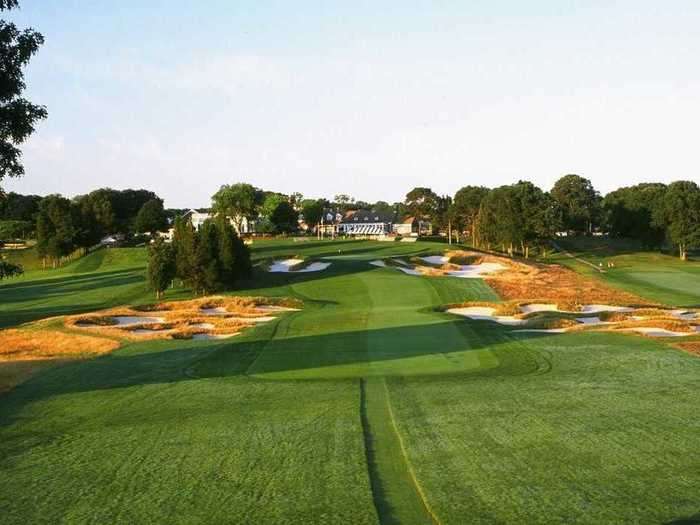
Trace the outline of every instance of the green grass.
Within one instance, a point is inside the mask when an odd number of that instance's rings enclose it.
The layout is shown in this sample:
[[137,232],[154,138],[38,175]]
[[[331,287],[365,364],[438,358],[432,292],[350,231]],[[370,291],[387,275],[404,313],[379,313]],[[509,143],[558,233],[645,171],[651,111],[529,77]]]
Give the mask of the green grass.
[[[601,263],[606,273],[601,273],[586,265],[560,254],[554,257],[554,261],[568,266],[575,270],[601,280],[612,286],[634,293],[642,297],[656,302],[683,307],[700,307],[700,261],[682,261],[677,257],[661,253],[640,251],[630,243],[584,238],[561,242],[562,246],[581,259],[597,266]],[[609,261],[615,264],[613,268],[608,268]]]
[[[146,251],[142,248],[116,248],[98,250],[61,268],[53,270],[29,270],[21,277],[8,280],[0,284],[0,328],[8,327],[26,322],[53,316],[80,313],[118,305],[148,301],[152,300],[153,294],[149,292],[145,280]],[[183,296],[183,290],[177,290],[171,297]]]
[[[131,344],[110,355],[49,370],[0,398],[0,512],[2,523],[431,523],[431,511],[441,523],[659,523],[692,518],[700,509],[700,428],[697,423],[699,359],[655,341],[634,336],[592,333],[550,336],[516,335],[506,328],[438,313],[435,306],[467,300],[495,300],[494,293],[480,280],[417,277],[368,265],[367,261],[386,256],[436,252],[440,245],[333,241],[300,243],[269,241],[254,244],[256,262],[288,254],[332,258],[333,265],[324,272],[293,275],[258,272],[237,294],[297,297],[305,302],[305,307],[226,342],[157,341]],[[124,249],[81,260],[53,275],[36,274],[0,286],[0,297],[9,292],[19,310],[0,302],[0,319],[7,327],[32,317],[148,299],[143,280],[143,253]],[[130,282],[111,282],[112,271],[132,277]]]

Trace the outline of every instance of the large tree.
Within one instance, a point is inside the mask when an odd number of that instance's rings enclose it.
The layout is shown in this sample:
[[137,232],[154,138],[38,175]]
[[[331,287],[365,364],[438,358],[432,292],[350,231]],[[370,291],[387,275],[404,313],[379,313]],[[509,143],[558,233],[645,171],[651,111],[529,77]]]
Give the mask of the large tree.
[[499,247],[512,254],[515,246],[519,245],[523,239],[523,229],[518,200],[513,186],[501,186],[490,191],[482,200],[477,220],[476,238],[479,246],[483,245],[488,249]]
[[603,214],[605,227],[611,236],[632,238],[641,241],[643,246],[649,248],[660,247],[663,243],[665,235],[665,226],[662,220],[657,222],[657,218],[661,216],[665,196],[667,189],[666,185],[659,183],[643,183],[634,186],[621,188],[606,195],[602,203]]
[[41,201],[37,218],[37,249],[39,256],[45,260],[50,259],[55,267],[60,259],[72,253],[75,248],[75,230],[71,202],[67,199],[58,195],[49,195]]
[[160,231],[164,231],[168,226],[167,217],[163,205],[162,199],[152,199],[143,204],[135,217],[134,226],[135,231],[141,233],[150,233],[153,237]]
[[469,232],[472,244],[474,242],[477,223],[477,219],[481,203],[484,198],[488,193],[490,189],[480,186],[466,186],[457,191],[452,201],[452,205],[450,211],[454,228],[460,232]]
[[693,181],[677,181],[669,185],[664,197],[663,206],[658,218],[665,223],[669,239],[678,247],[679,256],[683,260],[687,260],[688,250],[700,246],[700,187]]
[[563,214],[564,229],[577,233],[591,233],[599,216],[600,204],[600,196],[593,186],[590,180],[574,174],[570,174],[558,179],[551,191],[551,195],[560,204]]
[[542,247],[548,243],[562,227],[562,215],[560,206],[552,197],[530,182],[526,181],[520,181],[512,186],[512,195],[518,219],[519,235],[522,253],[527,259],[532,245],[537,245]]
[[[14,24],[0,19],[0,183],[4,177],[16,177],[24,174],[24,168],[21,162],[21,152],[19,147],[34,132],[36,122],[47,117],[47,112],[45,107],[34,104],[23,98],[22,94],[26,87],[24,76],[24,70],[31,58],[44,42],[43,36],[32,29],[19,30]],[[17,0],[0,0],[0,12],[19,6]]]
[[417,187],[406,193],[405,203],[410,214],[419,219],[428,218],[435,221],[439,203],[439,196],[429,188],[423,187]]
[[305,223],[306,223],[309,228],[315,228],[320,222],[324,213],[324,204],[320,200],[306,199],[303,204],[301,214]]
[[252,219],[255,217],[260,200],[260,192],[252,185],[245,183],[237,183],[232,185],[224,185],[213,195],[212,199],[213,211],[224,216],[229,218],[233,221],[237,231],[241,232],[244,221]]

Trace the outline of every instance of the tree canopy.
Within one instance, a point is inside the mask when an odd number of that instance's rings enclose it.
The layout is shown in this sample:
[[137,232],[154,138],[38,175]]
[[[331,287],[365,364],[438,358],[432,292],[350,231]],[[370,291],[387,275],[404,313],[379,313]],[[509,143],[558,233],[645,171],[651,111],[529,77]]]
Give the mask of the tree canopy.
[[663,206],[659,214],[659,219],[665,223],[668,237],[678,248],[680,259],[687,259],[688,249],[700,247],[700,187],[693,181],[677,181],[669,185],[663,199]]
[[577,233],[591,233],[595,225],[599,215],[600,196],[593,186],[590,180],[574,174],[569,174],[559,179],[552,188],[551,195],[559,204],[562,210],[564,229]]
[[256,217],[257,207],[260,203],[260,192],[253,186],[246,183],[238,183],[230,185],[224,185],[212,196],[213,212],[224,215],[234,221],[237,231],[241,231],[244,219],[250,219]]
[[167,230],[168,223],[162,199],[152,199],[144,203],[134,219],[134,228],[136,232],[145,233],[150,233],[153,237],[157,232]]
[[[24,71],[26,66],[44,42],[43,35],[32,29],[19,30],[14,24],[0,19],[0,183],[4,177],[17,177],[24,174],[24,168],[21,162],[21,152],[19,148],[34,131],[36,123],[47,116],[46,108],[30,102],[22,96],[26,86]],[[1,0],[0,11],[11,9],[18,6],[17,0]]]

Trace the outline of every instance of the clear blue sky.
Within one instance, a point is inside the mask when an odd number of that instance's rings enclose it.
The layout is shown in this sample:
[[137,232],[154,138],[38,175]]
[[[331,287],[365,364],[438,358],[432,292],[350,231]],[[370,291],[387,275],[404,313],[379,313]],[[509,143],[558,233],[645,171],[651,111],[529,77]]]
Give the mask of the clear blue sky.
[[120,0],[22,0],[21,10],[9,16],[21,25],[32,25],[46,36],[46,43],[28,69],[30,99],[48,106],[49,116],[25,148],[26,177],[4,183],[7,190],[76,195],[102,186],[150,188],[166,199],[166,206],[204,206],[220,184],[245,181],[267,189],[316,196],[346,193],[365,200],[400,200],[411,187],[419,185],[450,194],[467,183],[492,186],[528,179],[547,189],[564,173],[578,173],[590,178],[601,192],[640,181],[700,180],[700,3],[696,1],[435,1],[347,2]]

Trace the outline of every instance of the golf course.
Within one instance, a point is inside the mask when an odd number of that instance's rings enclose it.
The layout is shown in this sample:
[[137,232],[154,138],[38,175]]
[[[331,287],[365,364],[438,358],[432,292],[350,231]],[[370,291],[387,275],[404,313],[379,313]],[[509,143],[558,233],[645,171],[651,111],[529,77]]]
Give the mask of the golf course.
[[[446,313],[443,306],[468,302],[498,303],[501,299],[486,279],[412,275],[370,262],[440,253],[444,244],[337,241],[256,241],[251,248],[255,274],[232,295],[294,301],[301,307],[285,310],[227,340],[123,339],[118,349],[99,355],[47,364],[0,396],[0,514],[2,523],[366,523],[370,524],[553,523],[696,523],[700,517],[700,358],[676,346],[674,340],[621,332],[521,333],[508,326]],[[155,301],[145,282],[144,248],[101,249],[55,271],[28,270],[23,277],[0,283],[0,328],[31,332],[49,328],[68,335],[78,330],[62,324],[62,318],[115,307],[147,305]],[[626,254],[620,277],[592,276],[651,301],[686,308],[700,306],[700,265],[694,262],[660,265]],[[269,273],[268,263],[292,256],[326,263],[321,271]],[[177,287],[166,292],[167,301],[191,298],[190,291]]]

